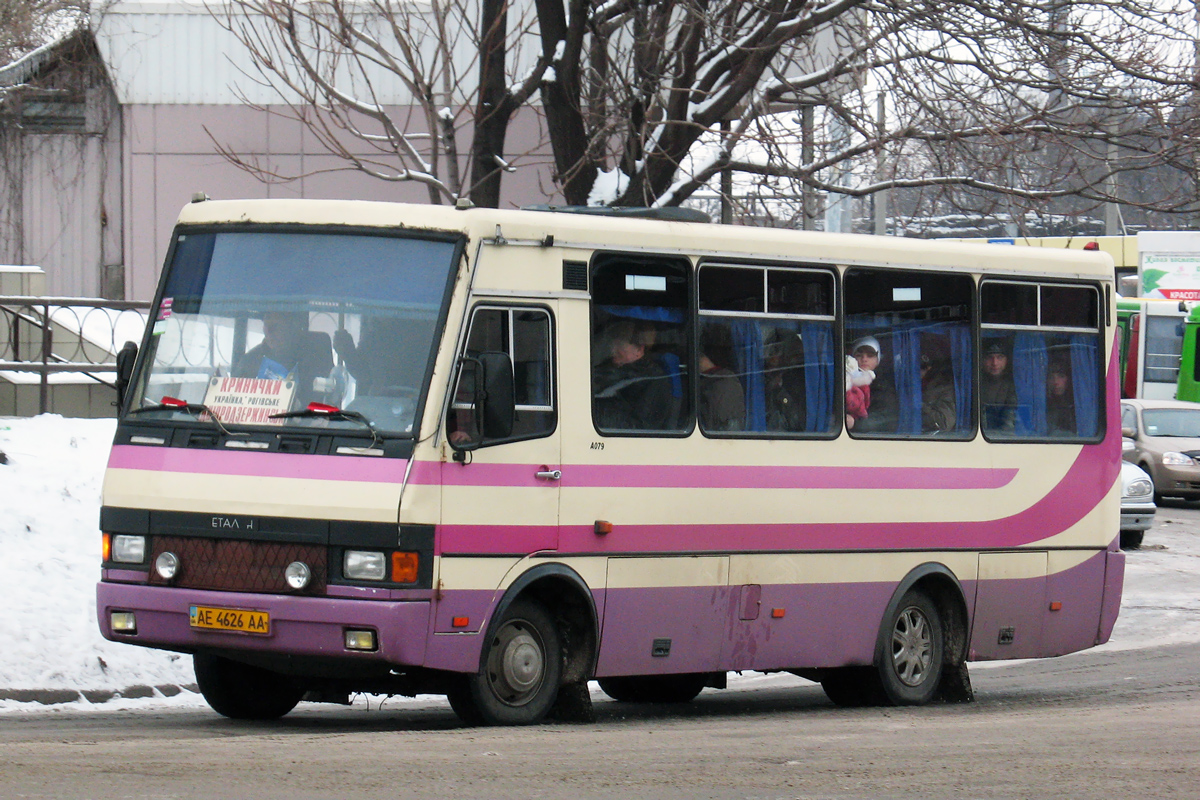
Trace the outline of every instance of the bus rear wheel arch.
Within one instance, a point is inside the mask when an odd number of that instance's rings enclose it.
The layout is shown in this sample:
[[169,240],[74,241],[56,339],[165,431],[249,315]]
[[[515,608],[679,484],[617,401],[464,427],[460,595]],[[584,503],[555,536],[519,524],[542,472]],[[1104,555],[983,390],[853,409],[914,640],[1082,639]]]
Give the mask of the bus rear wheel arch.
[[968,627],[966,607],[960,585],[946,567],[928,563],[915,570],[898,587],[881,621],[874,662],[868,666],[851,666],[807,672],[804,676],[818,679],[828,697],[837,705],[848,707],[884,705],[920,705],[936,699],[947,702],[968,702],[974,699],[965,662]]

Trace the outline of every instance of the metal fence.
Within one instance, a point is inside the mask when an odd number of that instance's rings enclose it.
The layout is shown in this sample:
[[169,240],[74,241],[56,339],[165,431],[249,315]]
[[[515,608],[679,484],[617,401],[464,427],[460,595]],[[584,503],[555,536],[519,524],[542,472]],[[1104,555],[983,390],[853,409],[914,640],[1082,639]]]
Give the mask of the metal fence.
[[0,296],[0,371],[36,373],[40,376],[39,411],[45,414],[49,409],[49,376],[58,373],[80,373],[100,383],[113,386],[112,375],[116,371],[115,356],[126,340],[140,343],[150,303],[139,301],[117,301],[87,298],[61,297]]

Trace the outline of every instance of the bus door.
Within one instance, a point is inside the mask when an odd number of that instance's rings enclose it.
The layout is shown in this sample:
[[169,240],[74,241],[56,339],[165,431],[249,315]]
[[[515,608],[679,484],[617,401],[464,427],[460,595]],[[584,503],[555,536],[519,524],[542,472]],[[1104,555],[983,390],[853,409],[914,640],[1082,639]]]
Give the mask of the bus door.
[[[466,342],[459,355],[469,366],[457,371],[445,424],[446,454],[440,465],[442,496],[439,535],[442,584],[447,588],[472,588],[487,603],[515,559],[558,548],[559,502],[561,472],[555,358],[556,301],[523,304],[480,301],[471,307]],[[504,437],[486,438],[471,449],[455,449],[450,444],[472,441],[475,435],[474,366],[482,353],[507,354],[513,366],[515,414],[511,431]],[[437,631],[451,630],[451,619],[438,612]],[[469,614],[470,628],[476,629],[484,614]]]

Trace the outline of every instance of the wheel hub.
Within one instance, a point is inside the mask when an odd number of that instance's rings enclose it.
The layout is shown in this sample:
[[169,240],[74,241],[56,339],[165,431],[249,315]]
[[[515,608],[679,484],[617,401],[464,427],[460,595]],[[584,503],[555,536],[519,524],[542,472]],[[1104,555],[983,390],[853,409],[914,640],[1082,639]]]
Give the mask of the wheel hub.
[[893,664],[898,678],[906,685],[912,687],[919,686],[927,676],[931,665],[932,639],[930,629],[924,614],[917,608],[907,608],[898,617],[893,634]]

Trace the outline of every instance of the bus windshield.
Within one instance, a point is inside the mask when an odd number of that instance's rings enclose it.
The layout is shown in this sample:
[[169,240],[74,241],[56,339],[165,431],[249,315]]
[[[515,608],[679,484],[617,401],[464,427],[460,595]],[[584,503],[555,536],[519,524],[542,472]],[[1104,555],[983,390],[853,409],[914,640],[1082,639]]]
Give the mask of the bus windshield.
[[411,436],[452,274],[456,245],[455,241],[388,236],[277,231],[184,233],[178,236],[143,364],[132,390],[128,413],[155,419],[212,419],[221,425],[332,426],[350,433],[355,429]]

